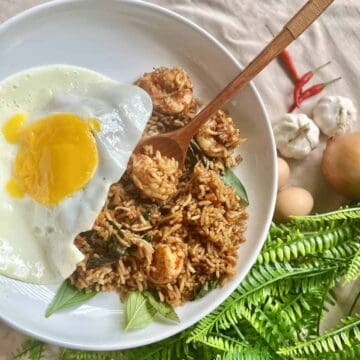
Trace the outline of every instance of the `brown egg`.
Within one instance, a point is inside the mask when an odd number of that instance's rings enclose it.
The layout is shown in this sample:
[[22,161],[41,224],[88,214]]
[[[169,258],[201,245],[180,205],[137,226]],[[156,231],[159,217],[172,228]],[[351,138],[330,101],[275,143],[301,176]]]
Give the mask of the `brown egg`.
[[282,189],[286,184],[288,181],[290,173],[290,170],[288,165],[286,161],[281,158],[277,157],[278,163],[278,191]]
[[298,187],[289,187],[280,191],[277,195],[277,199],[275,208],[274,219],[275,222],[285,222],[289,220],[289,216],[294,215],[294,216],[298,215],[299,216],[308,215],[311,211],[313,207],[313,198],[310,192],[302,188]]

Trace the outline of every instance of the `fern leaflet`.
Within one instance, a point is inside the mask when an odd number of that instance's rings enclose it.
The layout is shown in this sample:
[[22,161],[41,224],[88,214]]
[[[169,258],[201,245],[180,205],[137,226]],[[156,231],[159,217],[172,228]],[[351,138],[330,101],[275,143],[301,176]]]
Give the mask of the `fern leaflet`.
[[259,256],[257,261],[261,264],[264,263],[268,264],[271,263],[275,263],[284,261],[291,261],[300,257],[304,257],[308,255],[312,255],[332,248],[338,244],[356,236],[360,232],[357,227],[345,224],[343,226],[318,232],[305,234],[301,233],[296,233],[288,237],[287,241],[277,244],[276,246],[265,249]]
[[332,221],[352,219],[353,220],[360,219],[360,206],[354,207],[345,207],[331,212],[320,214],[305,216],[296,216],[291,219],[297,224],[304,222],[319,222]]
[[344,321],[342,326],[329,331],[323,335],[311,340],[298,343],[292,346],[281,348],[278,350],[278,354],[288,356],[293,358],[310,355],[314,355],[328,353],[339,351],[343,351],[352,346],[353,343],[360,343],[360,315],[354,317],[350,317]]
[[63,349],[60,349],[59,360],[120,360],[122,357],[119,352],[99,352],[81,351],[65,349],[61,348]]
[[359,247],[356,253],[352,259],[350,264],[345,274],[345,283],[351,282],[351,281],[355,280],[360,277],[360,244],[359,242]]
[[45,344],[37,340],[31,338],[27,338],[24,342],[19,350],[14,354],[13,355],[13,359],[16,359],[24,357],[22,356],[26,356],[31,360],[41,360],[43,357],[46,346]]
[[229,352],[219,355],[214,359],[216,360],[274,360],[278,359],[278,357],[272,356],[268,349],[263,347],[258,347],[254,346],[256,347],[248,348],[245,350],[236,349],[234,350],[230,350]]
[[190,350],[190,345],[186,344],[185,340],[188,334],[188,330],[183,332],[178,336],[173,336],[160,342],[156,343],[150,345],[121,352],[121,360],[158,360],[179,359],[187,358],[186,357]]
[[249,345],[248,343],[245,343],[228,336],[220,334],[214,334],[216,335],[211,335],[204,338],[200,341],[198,341],[217,350],[222,351],[242,350],[246,349]]

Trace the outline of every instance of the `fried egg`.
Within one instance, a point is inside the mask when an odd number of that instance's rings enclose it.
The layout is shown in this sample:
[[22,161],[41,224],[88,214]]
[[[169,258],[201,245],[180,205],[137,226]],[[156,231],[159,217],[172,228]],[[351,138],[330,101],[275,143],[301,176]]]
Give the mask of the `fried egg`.
[[73,243],[76,235],[91,228],[105,202],[110,185],[119,180],[125,170],[130,156],[140,138],[152,111],[151,99],[143,90],[135,86],[119,83],[89,69],[60,65],[53,65],[24,71],[2,81],[0,87],[0,274],[27,282],[42,284],[51,283],[69,277],[84,256]]

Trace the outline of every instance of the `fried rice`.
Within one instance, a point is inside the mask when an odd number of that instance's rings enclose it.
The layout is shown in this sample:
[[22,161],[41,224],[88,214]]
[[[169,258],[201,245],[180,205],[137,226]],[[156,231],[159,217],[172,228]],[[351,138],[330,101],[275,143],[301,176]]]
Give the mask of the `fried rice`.
[[[231,118],[222,111],[215,116],[221,117],[223,134],[214,134],[218,140],[225,139],[231,146],[219,156],[202,158],[198,153],[189,151],[184,169],[177,169],[177,162],[149,149],[145,149],[141,159],[133,157],[129,162],[128,169],[118,183],[112,185],[105,205],[91,230],[77,236],[75,243],[85,256],[69,280],[79,289],[102,291],[119,291],[122,301],[131,290],[150,290],[157,293],[160,300],[175,306],[181,305],[195,298],[201,289],[211,283],[223,286],[235,273],[238,260],[239,245],[245,240],[244,235],[248,216],[246,210],[234,189],[223,182],[220,175],[224,169],[224,164],[229,167],[237,164],[241,159],[233,155],[233,149],[242,142],[238,131],[234,130]],[[199,102],[193,98],[186,111],[178,114],[161,113],[157,107],[147,125],[143,136],[152,135],[184,126],[194,117],[199,107]],[[231,120],[231,124],[223,125],[225,115]]]

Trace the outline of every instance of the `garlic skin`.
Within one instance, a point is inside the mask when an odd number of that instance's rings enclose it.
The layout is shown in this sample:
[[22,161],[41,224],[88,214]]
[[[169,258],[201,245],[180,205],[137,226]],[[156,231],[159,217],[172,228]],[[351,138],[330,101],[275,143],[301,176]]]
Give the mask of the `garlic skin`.
[[305,114],[285,114],[273,127],[273,131],[277,147],[282,155],[289,158],[302,159],[310,153],[319,143],[319,129],[315,123]]
[[340,96],[325,96],[319,100],[313,111],[313,119],[323,133],[328,136],[332,136],[336,134],[342,134],[351,131],[354,121],[355,123],[357,111],[352,101],[348,98]]

